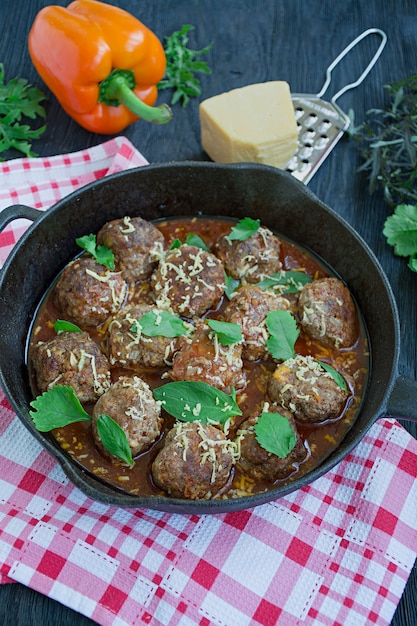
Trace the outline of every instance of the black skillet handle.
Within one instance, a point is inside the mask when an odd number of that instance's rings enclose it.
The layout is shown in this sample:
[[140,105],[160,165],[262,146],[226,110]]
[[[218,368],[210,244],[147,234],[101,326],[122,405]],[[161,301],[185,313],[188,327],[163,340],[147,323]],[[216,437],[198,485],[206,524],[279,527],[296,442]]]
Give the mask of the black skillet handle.
[[0,212],[0,232],[11,222],[17,219],[27,219],[31,221],[35,221],[44,212],[27,206],[18,204],[7,207]]
[[403,376],[399,376],[395,382],[389,398],[384,416],[389,417],[400,418],[407,421],[417,422],[417,381],[407,378]]

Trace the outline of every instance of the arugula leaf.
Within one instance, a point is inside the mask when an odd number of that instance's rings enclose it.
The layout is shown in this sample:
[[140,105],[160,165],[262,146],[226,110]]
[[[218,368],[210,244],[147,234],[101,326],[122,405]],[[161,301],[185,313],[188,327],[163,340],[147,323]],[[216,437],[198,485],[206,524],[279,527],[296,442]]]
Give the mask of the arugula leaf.
[[276,311],[271,311],[267,314],[266,321],[267,328],[270,335],[266,342],[267,348],[274,359],[283,360],[293,358],[295,354],[294,347],[300,331],[292,314],[287,311],[280,310]]
[[255,436],[259,444],[267,451],[281,458],[285,458],[292,450],[296,443],[296,436],[292,428],[288,419],[278,413],[270,412],[263,412],[254,427]]
[[125,432],[116,421],[106,414],[100,414],[97,418],[97,432],[105,448],[114,456],[120,459],[129,465],[129,467],[133,467],[134,463],[130,447]]
[[338,385],[342,389],[347,392],[348,390],[346,383],[344,379],[338,371],[329,364],[320,360],[317,360],[317,361],[323,369],[331,375],[333,379]]
[[159,82],[157,86],[159,90],[169,88],[173,90],[173,95],[170,103],[173,105],[182,100],[182,104],[183,108],[187,106],[191,97],[201,96],[202,90],[199,79],[193,74],[198,73],[211,74],[211,70],[206,62],[197,59],[202,55],[207,53],[212,47],[212,43],[200,50],[195,50],[187,47],[189,40],[187,33],[196,27],[186,24],[179,30],[164,38],[164,47],[166,59],[166,70],[164,78]]
[[[407,257],[407,256],[414,257],[417,253],[417,205],[410,205],[402,204],[397,206],[393,214],[387,218],[384,224],[383,233],[386,236],[388,244],[394,247],[394,251],[396,255]],[[412,261],[410,269],[413,269],[414,263]]]
[[295,271],[286,271],[282,270],[267,277],[256,284],[261,288],[267,290],[276,286],[282,286],[285,288],[280,293],[296,293],[302,289],[305,284],[312,282],[313,279],[306,273]]
[[34,157],[38,155],[31,148],[31,141],[40,137],[46,129],[45,125],[33,130],[30,125],[21,124],[22,118],[25,117],[34,120],[38,117],[46,118],[45,108],[40,103],[47,98],[39,89],[29,84],[27,80],[20,78],[14,78],[5,83],[4,65],[0,62],[0,152],[12,149],[20,151],[27,157]]
[[225,237],[229,241],[236,240],[243,241],[247,239],[257,232],[260,227],[260,219],[255,220],[247,217],[240,220],[236,225],[231,228],[231,233]]
[[236,279],[234,279],[225,273],[225,294],[229,300],[231,299],[233,294],[239,286],[240,285],[240,281]]
[[225,322],[220,321],[211,319],[207,319],[208,324],[214,331],[218,337],[219,342],[223,345],[230,345],[241,342],[243,338],[240,325],[235,323]]
[[101,245],[97,244],[96,239],[96,235],[90,234],[91,235],[86,235],[76,239],[76,244],[85,250],[95,258],[98,263],[103,265],[107,267],[108,269],[113,270],[115,269],[114,256],[113,252],[106,246]]
[[54,324],[54,329],[57,333],[66,331],[67,332],[82,332],[82,330],[76,325],[72,323],[65,320],[56,320]]
[[158,336],[169,337],[176,337],[184,335],[189,331],[190,325],[188,325],[179,317],[169,312],[162,310],[155,311],[150,311],[141,317],[137,324],[133,324],[131,328],[131,332],[141,332],[146,335],[152,337]]
[[59,428],[78,421],[89,421],[92,419],[83,408],[72,387],[61,385],[56,385],[48,391],[39,396],[29,404],[36,411],[29,411],[32,418],[37,429],[42,432],[46,432],[55,428]]
[[184,422],[200,421],[205,424],[210,423],[218,423],[223,425],[231,417],[241,415],[242,413],[236,401],[235,392],[230,396],[218,389],[204,382],[190,381],[189,382],[181,381],[168,383],[153,390],[153,394],[155,399],[161,402],[165,411],[174,417]]

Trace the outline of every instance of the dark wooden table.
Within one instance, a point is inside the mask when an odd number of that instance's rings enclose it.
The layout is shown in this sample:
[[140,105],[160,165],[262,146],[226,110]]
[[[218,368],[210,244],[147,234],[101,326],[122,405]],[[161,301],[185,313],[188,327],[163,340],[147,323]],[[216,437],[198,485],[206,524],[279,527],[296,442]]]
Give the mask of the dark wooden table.
[[[202,76],[203,98],[247,84],[277,79],[288,80],[293,92],[318,93],[324,81],[325,69],[346,45],[362,32],[371,27],[381,28],[388,34],[388,42],[380,60],[362,85],[342,96],[338,102],[345,112],[354,109],[357,122],[363,121],[366,111],[373,107],[383,107],[388,100],[383,85],[414,73],[417,54],[417,6],[415,0],[317,0],[140,0],[112,0],[114,4],[134,13],[162,39],[186,23],[196,27],[190,35],[190,45],[197,49],[213,42],[212,50],[205,58],[212,68],[212,75]],[[346,134],[309,184],[310,189],[352,224],[376,253],[391,282],[398,301],[402,332],[400,372],[411,378],[416,378],[417,352],[417,275],[407,269],[405,261],[395,257],[382,234],[383,223],[389,212],[379,194],[369,196],[366,176],[357,172],[360,159],[357,148]],[[174,107],[175,118],[168,126],[158,127],[139,122],[123,132],[150,162],[194,160],[208,160],[201,148],[197,99],[186,108]],[[44,88],[31,63],[27,49],[27,36],[36,13],[50,2],[46,0],[2,0],[0,7],[0,62],[4,63],[7,79],[18,75]],[[89,619],[19,584],[0,586],[0,622],[1,626],[61,625],[81,626],[93,623]],[[78,150],[103,142],[107,137],[92,134],[77,126],[61,109],[54,97],[50,96],[47,105],[47,131],[34,147],[41,157]],[[326,94],[326,99],[345,84],[356,80],[379,44],[377,38],[370,37],[362,42],[334,74],[334,89]],[[417,626],[417,568],[414,567],[391,626]],[[404,422],[404,426],[416,436],[416,425]],[[170,93],[161,91],[160,100],[166,99]],[[55,0],[54,4],[67,5],[66,0]],[[19,156],[14,153],[5,156],[9,158]]]

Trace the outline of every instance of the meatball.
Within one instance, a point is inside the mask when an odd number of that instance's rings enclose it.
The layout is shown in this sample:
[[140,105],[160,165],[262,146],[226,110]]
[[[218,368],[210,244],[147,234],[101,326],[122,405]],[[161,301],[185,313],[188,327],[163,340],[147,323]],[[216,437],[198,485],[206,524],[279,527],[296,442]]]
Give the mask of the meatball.
[[138,328],[140,318],[150,311],[158,311],[157,307],[144,303],[130,305],[122,309],[120,313],[114,317],[109,326],[109,359],[112,364],[117,364],[127,367],[133,367],[137,365],[142,365],[146,367],[162,367],[167,365],[172,359],[177,348],[178,338],[172,338],[161,336],[147,336],[138,330],[131,330],[135,324]]
[[189,423],[178,422],[167,434],[164,445],[152,464],[152,474],[155,484],[173,497],[201,500],[213,498],[228,483],[236,458],[237,445],[228,439],[220,429],[212,425],[205,425],[200,422],[196,421]]
[[224,346],[218,343],[216,335],[205,322],[196,322],[194,334],[190,337],[184,336],[179,338],[178,350],[174,357],[172,368],[169,372],[169,377],[175,381],[196,381],[205,382],[229,394],[232,387],[239,389],[245,387],[245,377],[243,369],[242,352],[242,344],[236,343],[228,346]]
[[111,455],[103,445],[97,431],[97,419],[99,415],[105,414],[112,418],[125,431],[133,458],[149,447],[160,435],[162,423],[160,402],[156,401],[148,384],[137,376],[130,377],[122,376],[101,396],[94,406],[92,414],[92,431],[96,445],[106,457]]
[[270,377],[268,383],[268,393],[271,400],[288,408],[293,412],[296,419],[309,423],[321,422],[339,417],[343,410],[349,394],[340,387],[328,372],[323,369],[317,360],[310,356],[298,356],[280,363]]
[[242,241],[236,240],[229,240],[227,235],[222,236],[215,244],[213,251],[216,255],[223,263],[227,274],[237,280],[241,280],[250,283],[257,283],[266,277],[279,271],[282,267],[280,259],[280,241],[278,237],[271,232],[268,228],[261,226],[258,230],[247,239]]
[[255,285],[248,285],[240,288],[233,296],[224,313],[225,321],[238,324],[240,325],[244,339],[242,357],[247,360],[252,361],[268,358],[269,354],[266,345],[266,341],[269,337],[266,327],[266,319],[268,312],[276,310],[288,310],[290,307],[290,302],[285,298],[266,291]]
[[54,337],[45,342],[40,342],[33,347],[31,356],[38,389],[42,393],[57,385],[64,385],[72,387],[80,402],[94,402],[110,387],[110,366],[107,358],[100,350],[97,344],[92,340],[87,332],[61,332]]
[[281,406],[273,405],[268,406],[268,413],[277,413],[288,420],[296,438],[296,442],[294,447],[284,459],[266,450],[258,443],[254,428],[262,414],[261,410],[257,412],[244,421],[237,432],[237,436],[240,442],[240,457],[237,463],[237,469],[257,480],[262,480],[271,483],[289,476],[298,470],[299,465],[307,458],[308,452],[298,432],[294,418],[291,412]]
[[111,271],[104,266],[96,262],[94,258],[88,255],[83,255],[67,265],[61,275],[55,287],[55,295],[56,303],[65,316],[82,326],[95,326],[104,322],[112,314],[118,311],[125,298],[127,290],[127,285],[120,273]]
[[161,232],[151,223],[139,217],[126,217],[108,222],[101,228],[97,235],[97,242],[110,248],[114,254],[116,267],[120,270],[124,279],[129,283],[148,280],[155,267],[156,259],[152,257],[154,252],[163,250],[164,238]]
[[184,244],[179,247],[169,250],[160,261],[158,266],[151,278],[151,284],[154,291],[158,306],[165,308],[171,307],[174,312],[183,317],[190,318],[199,317],[205,314],[208,310],[216,307],[224,293],[225,286],[223,265],[213,254],[193,245]]
[[355,306],[348,288],[338,279],[333,277],[319,279],[305,285],[301,291],[298,299],[300,323],[307,334],[327,345],[335,346],[337,348],[349,347],[355,342],[357,329],[356,324],[357,319]]

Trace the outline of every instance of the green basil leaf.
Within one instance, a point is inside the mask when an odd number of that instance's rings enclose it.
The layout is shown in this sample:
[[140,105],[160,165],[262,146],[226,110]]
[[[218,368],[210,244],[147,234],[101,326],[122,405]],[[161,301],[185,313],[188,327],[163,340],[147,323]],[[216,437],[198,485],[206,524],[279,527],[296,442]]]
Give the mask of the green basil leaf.
[[296,435],[291,427],[289,420],[278,413],[268,412],[263,412],[254,427],[255,436],[259,444],[267,451],[281,458],[285,458],[293,449],[296,443]]
[[66,331],[67,332],[82,332],[82,330],[76,325],[72,323],[65,320],[57,320],[54,324],[54,329],[57,333]]
[[155,311],[150,311],[143,316],[138,320],[138,324],[133,324],[131,328],[131,332],[140,332],[151,337],[159,336],[168,337],[176,337],[184,335],[189,331],[190,325],[188,325],[180,318],[175,315],[163,310],[159,310]]
[[220,343],[223,345],[230,345],[241,342],[243,339],[241,328],[239,324],[232,323],[228,322],[224,322],[216,320],[211,319],[207,319],[207,322],[210,327],[216,334]]
[[168,383],[153,390],[153,394],[155,399],[161,402],[165,411],[177,419],[185,422],[200,421],[203,423],[218,423],[223,425],[230,417],[241,415],[242,413],[236,401],[236,397],[234,393],[230,396],[218,389],[204,382],[190,381],[182,381]]
[[338,385],[342,389],[347,392],[348,390],[346,383],[344,379],[338,371],[329,364],[325,362],[318,360],[317,360],[320,365],[324,370],[330,374],[333,379]]
[[78,421],[90,421],[91,418],[82,406],[72,387],[61,385],[56,385],[48,391],[39,396],[29,404],[36,411],[29,411],[32,418],[37,429],[42,432],[46,432],[55,428],[59,428]]
[[97,419],[97,432],[105,448],[114,456],[120,459],[131,467],[134,465],[130,447],[127,438],[125,431],[121,428],[119,424],[109,416],[105,414],[100,414]]
[[234,292],[236,291],[240,284],[240,281],[232,278],[225,273],[225,294],[229,300],[231,299]]
[[200,236],[194,233],[187,233],[185,241],[188,245],[192,245],[202,249],[208,252],[210,252],[210,250]]
[[115,269],[114,256],[112,251],[108,247],[101,245],[97,245],[96,238],[95,234],[91,234],[75,239],[78,246],[85,250],[95,258],[98,263],[103,265],[107,267],[108,269],[113,270]]
[[270,311],[267,315],[266,324],[270,337],[267,339],[266,344],[268,350],[274,359],[285,360],[294,357],[295,353],[294,347],[300,331],[292,314],[287,311],[280,310],[276,311]]
[[176,238],[177,239],[174,239],[169,248],[170,250],[178,248],[182,245],[182,243],[180,239]]
[[251,218],[246,217],[239,221],[236,225],[232,227],[230,234],[225,238],[229,241],[236,240],[243,241],[247,239],[257,232],[260,226],[260,219],[255,220]]
[[281,293],[296,293],[302,289],[305,284],[312,282],[313,279],[308,275],[302,272],[294,271],[281,271],[269,276],[257,284],[257,286],[265,290],[278,286],[283,286]]

